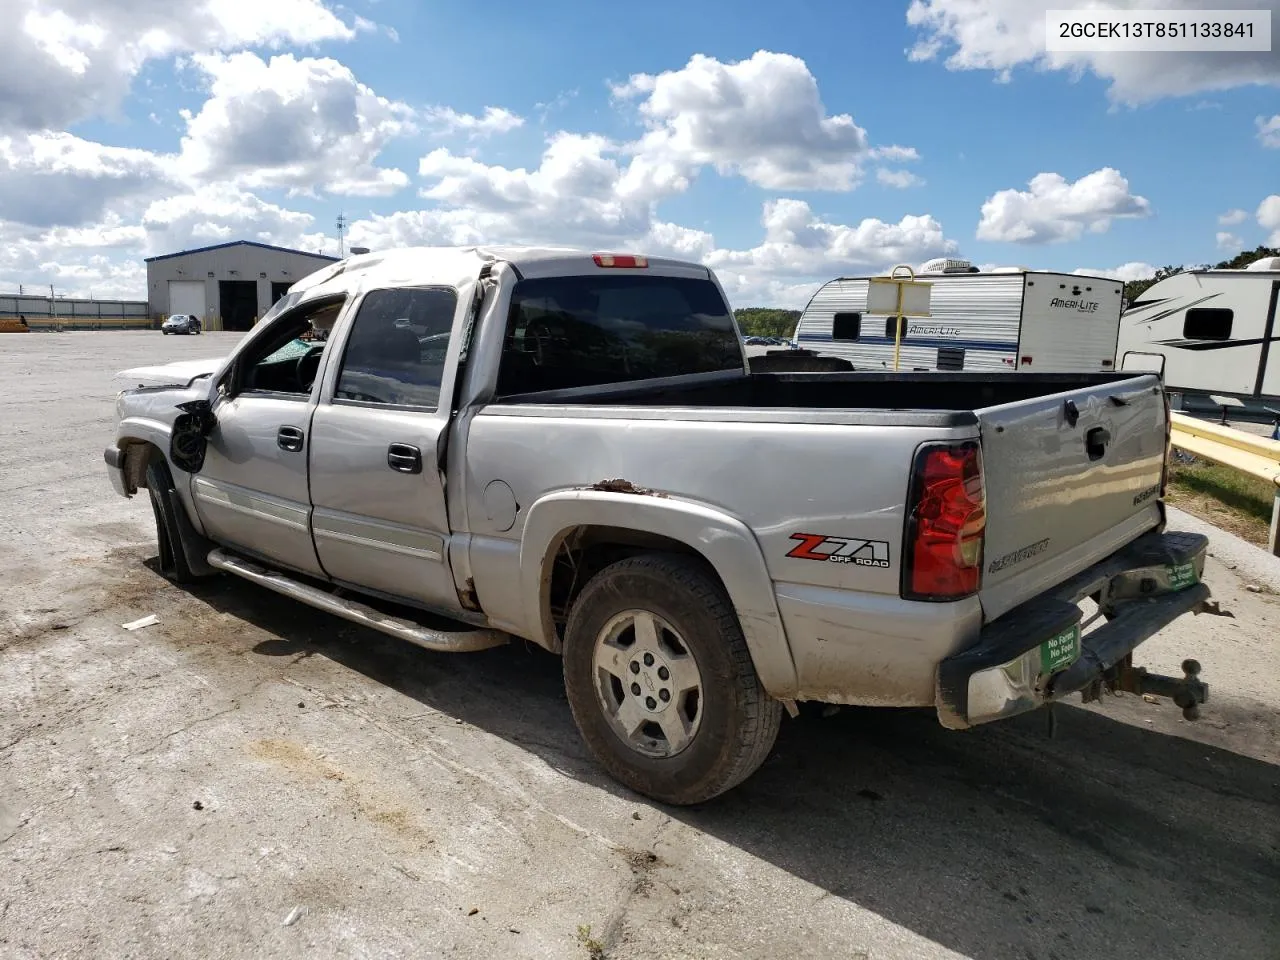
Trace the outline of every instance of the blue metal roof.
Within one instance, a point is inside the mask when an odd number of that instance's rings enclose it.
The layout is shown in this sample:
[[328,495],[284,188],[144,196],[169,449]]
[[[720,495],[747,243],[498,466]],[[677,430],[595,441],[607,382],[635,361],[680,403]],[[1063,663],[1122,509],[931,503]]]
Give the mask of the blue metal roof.
[[144,259],[144,262],[149,263],[184,256],[238,246],[247,246],[297,255],[330,262],[338,262],[338,258],[316,253],[271,245],[253,241],[239,240],[204,247],[191,249]]

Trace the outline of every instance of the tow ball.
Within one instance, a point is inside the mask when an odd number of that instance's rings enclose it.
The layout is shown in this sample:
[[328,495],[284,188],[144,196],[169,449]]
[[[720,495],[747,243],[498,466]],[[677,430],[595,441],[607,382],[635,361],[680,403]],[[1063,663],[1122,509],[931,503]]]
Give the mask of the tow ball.
[[1145,668],[1133,666],[1132,657],[1128,655],[1082,692],[1084,702],[1099,700],[1104,689],[1111,694],[1123,692],[1136,694],[1167,697],[1182,710],[1183,716],[1188,722],[1200,719],[1199,705],[1208,701],[1209,686],[1199,679],[1201,664],[1193,659],[1186,659],[1180,664],[1184,675],[1180,678],[1152,673]]

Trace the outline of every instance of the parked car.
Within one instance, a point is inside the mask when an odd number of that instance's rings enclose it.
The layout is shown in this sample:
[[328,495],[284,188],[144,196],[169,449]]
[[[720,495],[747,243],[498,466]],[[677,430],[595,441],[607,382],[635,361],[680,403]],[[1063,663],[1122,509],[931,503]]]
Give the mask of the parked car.
[[193,315],[181,314],[170,315],[163,323],[161,329],[163,334],[200,334],[202,329],[201,321]]
[[435,651],[477,651],[520,637],[562,656],[569,709],[592,755],[620,782],[659,801],[682,805],[708,800],[744,781],[769,755],[783,715],[802,701],[932,709],[946,728],[966,728],[1023,713],[1079,692],[1095,700],[1103,689],[1162,693],[1193,719],[1208,692],[1191,660],[1179,679],[1134,668],[1131,654],[1147,637],[1206,602],[1204,536],[1165,530],[1164,494],[1170,413],[1158,377],[1149,374],[751,373],[719,281],[705,266],[667,259],[515,249],[424,249],[350,258],[299,281],[223,361],[128,370],[122,377],[155,386],[120,393],[116,437],[104,452],[111,484],[124,497],[146,488],[156,521],[161,570],[179,583],[222,572]]

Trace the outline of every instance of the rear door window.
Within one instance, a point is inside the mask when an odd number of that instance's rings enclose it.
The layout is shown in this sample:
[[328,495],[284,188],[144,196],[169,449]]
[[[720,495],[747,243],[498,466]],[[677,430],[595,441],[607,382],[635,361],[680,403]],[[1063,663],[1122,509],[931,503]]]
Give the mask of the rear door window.
[[675,277],[626,275],[562,277],[520,281],[513,292],[498,383],[498,395],[503,396],[730,370],[742,370],[742,352],[728,307],[716,286],[708,280]]
[[335,394],[337,401],[416,407],[431,410],[437,409],[457,299],[456,291],[451,287],[376,289],[366,294],[359,308],[346,346]]

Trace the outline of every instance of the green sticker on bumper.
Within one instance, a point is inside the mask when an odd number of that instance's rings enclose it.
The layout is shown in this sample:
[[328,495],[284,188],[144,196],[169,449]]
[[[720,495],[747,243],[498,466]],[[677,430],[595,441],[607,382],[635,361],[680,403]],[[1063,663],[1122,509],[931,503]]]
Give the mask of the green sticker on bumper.
[[1071,665],[1079,658],[1081,647],[1080,639],[1081,635],[1079,625],[1074,626],[1054,636],[1040,645],[1042,671],[1046,674],[1051,674]]
[[1167,569],[1171,590],[1180,590],[1195,584],[1198,580],[1194,562],[1188,562],[1183,564],[1171,565]]

